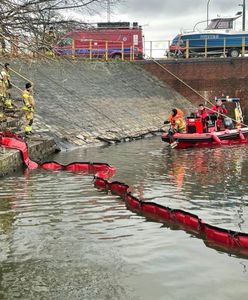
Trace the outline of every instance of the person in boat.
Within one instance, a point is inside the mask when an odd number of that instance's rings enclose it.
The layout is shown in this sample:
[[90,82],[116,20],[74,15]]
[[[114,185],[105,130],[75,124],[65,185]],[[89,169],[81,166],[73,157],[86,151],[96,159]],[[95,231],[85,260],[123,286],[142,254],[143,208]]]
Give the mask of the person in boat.
[[225,116],[224,115],[228,112],[221,99],[217,99],[216,102],[216,104],[211,108],[212,114],[216,114],[217,115],[216,126],[218,131],[222,129],[223,127],[223,121]]
[[185,116],[184,115],[183,111],[177,108],[173,108],[170,115],[169,114],[168,120],[165,121],[164,124],[170,124],[171,127],[170,128],[168,132],[170,134],[178,133],[182,133],[186,132],[186,123],[183,116]]
[[196,116],[201,118],[204,119],[209,115],[209,110],[203,105],[205,104],[199,104],[198,109],[196,113]]
[[198,109],[196,112],[196,117],[199,117],[201,119],[203,126],[203,132],[207,132],[207,122],[209,115],[209,110],[203,105],[205,104],[199,104]]

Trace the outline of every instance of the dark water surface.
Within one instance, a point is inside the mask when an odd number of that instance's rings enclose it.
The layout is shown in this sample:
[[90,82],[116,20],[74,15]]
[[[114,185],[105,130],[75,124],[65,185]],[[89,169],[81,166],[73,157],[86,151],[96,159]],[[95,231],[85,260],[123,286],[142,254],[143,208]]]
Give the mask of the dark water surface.
[[[159,223],[151,222],[127,210],[123,202],[117,197],[97,191],[92,185],[92,176],[61,171],[35,170],[28,174],[18,174],[0,179],[0,299],[148,299],[191,299],[205,299],[232,300],[247,299],[248,291],[248,259],[233,255],[208,247],[203,241],[181,230],[173,230]],[[174,208],[180,208],[194,213],[210,224],[238,231],[248,232],[248,145],[210,149],[170,150],[158,137],[155,138],[101,148],[84,149],[62,153],[52,158],[64,164],[76,161],[105,162],[117,167],[117,175],[111,180],[118,180],[132,186],[133,193],[138,197]]]

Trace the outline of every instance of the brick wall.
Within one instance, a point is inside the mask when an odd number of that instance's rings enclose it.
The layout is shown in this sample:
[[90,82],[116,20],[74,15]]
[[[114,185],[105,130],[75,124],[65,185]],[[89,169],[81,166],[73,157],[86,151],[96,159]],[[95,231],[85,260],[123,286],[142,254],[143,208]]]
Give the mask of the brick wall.
[[[228,95],[231,97],[240,97],[242,106],[247,120],[248,116],[248,58],[211,58],[207,59],[196,59],[165,61],[160,62],[162,65],[181,79],[204,96],[211,100],[216,96],[219,97],[223,95]],[[161,80],[165,82],[193,103],[198,104],[202,102],[201,98],[191,90],[172,76],[166,71],[154,62],[143,62],[143,67]]]

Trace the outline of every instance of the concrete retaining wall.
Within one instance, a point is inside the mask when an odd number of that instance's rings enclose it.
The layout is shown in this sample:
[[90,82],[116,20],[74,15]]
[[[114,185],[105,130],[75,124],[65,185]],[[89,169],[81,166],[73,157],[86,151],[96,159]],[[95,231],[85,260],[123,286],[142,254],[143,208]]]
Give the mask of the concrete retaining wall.
[[[53,138],[45,137],[43,138],[39,138],[41,139],[36,138],[36,140],[30,140],[29,143],[29,152],[30,158],[34,160],[35,161],[40,162],[44,159],[50,154],[54,153],[57,148],[56,143],[55,143]],[[23,164],[23,160],[22,160],[20,152],[17,150],[7,149],[0,147],[0,177],[11,173],[22,168]]]

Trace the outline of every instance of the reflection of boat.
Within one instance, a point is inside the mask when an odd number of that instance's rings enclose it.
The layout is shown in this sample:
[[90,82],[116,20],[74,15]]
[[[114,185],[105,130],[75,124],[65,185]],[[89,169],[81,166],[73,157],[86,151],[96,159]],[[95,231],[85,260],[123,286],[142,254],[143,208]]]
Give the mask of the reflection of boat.
[[172,136],[169,132],[167,133],[163,133],[161,137],[163,141],[169,143],[174,148],[204,147],[214,146],[219,145],[232,145],[239,144],[248,143],[248,127],[241,128],[240,124],[241,124],[243,120],[242,113],[240,105],[240,98],[221,98],[222,102],[228,102],[236,104],[234,109],[236,121],[236,128],[234,128],[233,121],[229,127],[222,129],[224,130],[217,131],[215,121],[210,120],[207,127],[207,132],[203,133],[203,126],[199,126],[201,122],[202,122],[200,118],[192,117],[187,118],[187,133],[174,133]]
[[208,55],[220,55],[225,54],[231,57],[238,57],[242,51],[242,45],[244,48],[244,50],[248,50],[248,32],[244,31],[235,30],[234,26],[236,19],[241,15],[237,15],[233,17],[219,17],[212,19],[210,23],[205,30],[194,30],[190,32],[185,32],[176,36],[173,40],[170,46],[169,51],[170,55],[184,55],[187,47],[189,47],[189,52],[192,56],[196,55],[204,54],[206,51]]

